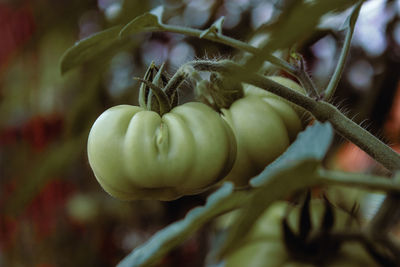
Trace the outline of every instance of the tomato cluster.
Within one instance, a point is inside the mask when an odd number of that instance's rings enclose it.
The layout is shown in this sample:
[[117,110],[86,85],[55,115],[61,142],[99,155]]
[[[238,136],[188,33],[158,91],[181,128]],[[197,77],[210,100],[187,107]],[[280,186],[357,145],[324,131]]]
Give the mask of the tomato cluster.
[[[223,179],[232,181],[238,186],[246,185],[251,177],[256,175],[267,165],[283,153],[302,128],[302,124],[298,110],[287,101],[262,89],[249,86],[244,89],[244,97],[233,102],[229,108],[222,108],[217,112],[205,104],[197,102],[190,102],[173,108],[163,115],[142,107],[122,105],[108,109],[96,120],[90,132],[88,140],[88,156],[90,165],[98,181],[105,190],[114,197],[125,200],[142,199],[148,198],[152,199],[169,200],[176,199],[183,195],[199,193]],[[278,77],[270,77],[275,81],[300,92],[305,92],[299,85],[289,79]]]
[[[235,163],[230,173],[228,174],[226,179],[232,181],[239,186],[246,185],[250,179],[259,173],[270,163],[283,153],[296,136],[302,129],[301,112],[284,99],[276,95],[262,89],[252,86],[248,86],[244,88],[244,97],[234,102],[229,109],[222,109],[223,117],[231,127],[235,134],[237,145],[237,155]],[[286,78],[280,77],[268,77],[272,80],[299,92],[305,93],[304,89],[294,82]]]

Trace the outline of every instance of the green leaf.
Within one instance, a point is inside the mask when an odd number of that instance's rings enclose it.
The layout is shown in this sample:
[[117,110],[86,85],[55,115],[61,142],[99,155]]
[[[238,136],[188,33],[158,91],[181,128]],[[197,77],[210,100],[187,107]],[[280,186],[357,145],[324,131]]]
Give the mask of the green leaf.
[[359,1],[359,2],[354,8],[350,16],[347,17],[345,22],[344,23],[342,28],[341,29],[341,30],[350,29],[354,29],[356,22],[358,18],[359,12],[360,12],[363,1]]
[[152,266],[170,251],[181,243],[207,222],[219,215],[239,206],[247,196],[246,192],[234,192],[233,183],[227,182],[217,191],[208,197],[206,205],[202,207],[195,208],[188,213],[184,219],[174,223],[159,231],[144,244],[134,250],[118,264],[118,267],[137,267]]
[[271,164],[266,167],[265,170],[251,181],[251,185],[256,186],[255,192],[243,204],[243,208],[237,222],[227,237],[224,245],[219,253],[220,256],[224,256],[237,248],[240,241],[247,233],[265,209],[269,207],[276,200],[282,199],[299,190],[318,184],[318,168],[322,159],[325,155],[332,141],[333,135],[333,131],[332,126],[328,123],[322,124],[317,122],[301,133],[293,144],[284,154]]
[[293,3],[288,9],[284,10],[275,23],[271,25],[266,25],[263,29],[259,29],[259,33],[264,32],[268,34],[268,39],[264,46],[259,48],[263,51],[260,54],[256,55],[246,64],[246,68],[250,68],[252,70],[256,70],[260,67],[267,55],[275,51],[292,47],[296,44],[303,42],[314,33],[319,23],[322,16],[331,12],[337,12],[342,11],[356,3],[356,0],[305,0],[301,1],[293,1]]
[[202,32],[199,37],[200,38],[202,38],[207,35],[211,33],[214,34],[222,34],[222,27],[225,17],[223,16],[216,21],[207,29]]
[[119,34],[119,38],[124,38],[128,36],[136,33],[154,31],[162,29],[162,18],[163,10],[164,10],[163,6],[159,6],[151,11],[142,15],[137,17],[123,27]]
[[295,43],[305,39],[311,35],[315,30],[322,16],[330,12],[337,12],[342,11],[356,3],[356,0],[314,0],[310,1],[295,1],[295,4],[290,7],[287,11],[282,13],[277,22],[270,27],[267,32],[269,32],[271,37],[265,48],[272,50],[290,47]]
[[122,27],[123,26],[119,25],[100,32],[94,34],[88,37],[77,42],[64,53],[61,59],[60,64],[61,73],[63,74],[69,70],[81,64],[99,57],[109,49],[119,42],[118,35]]
[[312,159],[321,161],[326,154],[333,139],[334,132],[330,123],[322,123],[316,122],[311,126],[307,127],[307,129],[299,134],[295,142],[277,159],[266,167],[264,171],[250,181],[250,184],[254,187],[258,187],[265,183],[267,179],[275,173],[286,168],[286,166],[292,162],[297,162]]

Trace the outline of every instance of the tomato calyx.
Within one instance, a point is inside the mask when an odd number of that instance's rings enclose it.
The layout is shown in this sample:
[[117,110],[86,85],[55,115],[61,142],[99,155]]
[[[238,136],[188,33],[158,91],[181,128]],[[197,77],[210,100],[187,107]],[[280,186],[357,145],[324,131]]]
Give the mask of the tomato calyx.
[[[324,211],[319,228],[313,229],[310,210],[311,194],[308,192],[302,204],[297,224],[298,232],[296,233],[289,224],[288,216],[290,211],[288,211],[286,216],[282,220],[282,229],[284,245],[289,255],[293,260],[301,262],[315,264],[319,266],[327,262],[333,261],[336,257],[340,257],[339,255],[341,247],[347,242],[359,242],[375,261],[383,266],[397,266],[395,257],[382,248],[370,242],[369,240],[345,231],[339,232],[333,230],[336,220],[334,207],[325,196],[324,199]],[[350,212],[345,228],[349,228],[356,218],[354,213]]]
[[203,102],[210,106],[217,111],[220,112],[221,109],[227,109],[237,100],[244,97],[244,92],[243,87],[241,83],[234,82],[222,75],[218,73],[212,72],[210,76],[210,81],[206,80],[202,80],[197,83],[196,89],[196,93],[199,99]]
[[178,89],[183,82],[185,77],[181,77],[169,79],[165,76],[164,72],[165,68],[165,62],[158,68],[153,61],[148,68],[143,78],[134,78],[142,83],[139,90],[139,103],[141,107],[147,110],[155,111],[162,116],[164,114],[169,112],[173,108],[177,106],[179,101],[178,96]]

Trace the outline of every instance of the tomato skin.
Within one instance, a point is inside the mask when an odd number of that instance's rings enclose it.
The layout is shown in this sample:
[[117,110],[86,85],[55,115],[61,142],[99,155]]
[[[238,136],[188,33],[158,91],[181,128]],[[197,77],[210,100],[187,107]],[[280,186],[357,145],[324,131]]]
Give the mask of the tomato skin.
[[[251,85],[244,87],[245,95],[256,95],[262,98],[266,102],[272,106],[282,119],[288,131],[289,137],[292,142],[297,136],[297,133],[301,131],[303,127],[301,118],[305,111],[300,107],[294,104],[279,96],[267,91],[257,87]],[[287,78],[278,76],[269,76],[268,78],[293,90],[305,95],[306,93],[305,89],[295,82]]]
[[[254,267],[291,267],[320,266],[307,262],[301,262],[291,258],[284,245],[281,223],[290,204],[283,202],[276,202],[265,211],[252,227],[248,235],[244,237],[242,246],[228,256],[225,260],[225,267],[237,267],[241,266]],[[333,267],[343,266],[350,267],[379,266],[364,249],[359,243],[350,242],[342,245],[337,255],[332,258],[327,259],[323,266]],[[311,220],[314,227],[320,227],[324,209],[324,203],[318,199],[311,201]],[[335,217],[334,229],[339,230],[346,229],[347,225],[348,214],[343,211],[338,209],[334,209]],[[299,206],[290,212],[288,220],[291,227],[296,233],[298,230],[298,220],[300,212]],[[355,222],[350,228],[355,229],[359,227]]]
[[148,111],[136,106],[122,105],[108,109],[96,120],[90,132],[88,140],[88,157],[90,165],[98,181],[109,194],[122,200],[147,199],[171,200],[187,194],[197,194],[221,179],[230,171],[236,156],[236,144],[234,136],[230,128],[214,110],[204,104],[191,102],[176,107],[161,117],[156,112]]
[[256,96],[247,96],[234,102],[228,110],[222,109],[223,117],[233,130],[236,138],[237,146],[237,155],[235,163],[231,171],[227,176],[227,179],[234,182],[238,186],[246,185],[249,179],[262,171],[265,166],[277,158],[289,145],[289,138],[284,124],[282,120],[270,105],[266,103],[260,98]]
[[[232,104],[229,109],[221,109],[223,117],[233,130],[236,138],[237,146],[237,157],[233,167],[226,179],[232,181],[238,186],[245,186],[251,178],[255,176],[262,171],[265,167],[283,153],[303,128],[301,119],[298,112],[291,103],[276,95],[262,89],[252,86],[248,86],[244,88],[245,96]],[[291,87],[304,93],[303,89],[295,83],[288,79],[280,77],[268,77],[273,80],[284,85]]]

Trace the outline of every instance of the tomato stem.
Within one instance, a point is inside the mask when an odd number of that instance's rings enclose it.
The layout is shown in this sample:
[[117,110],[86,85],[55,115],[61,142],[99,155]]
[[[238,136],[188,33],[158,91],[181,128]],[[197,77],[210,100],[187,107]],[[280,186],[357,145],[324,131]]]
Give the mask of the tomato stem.
[[340,56],[339,60],[333,75],[325,91],[324,96],[324,100],[330,100],[334,94],[337,87],[343,71],[344,67],[350,48],[351,40],[354,32],[355,26],[361,7],[363,1],[359,1],[357,5],[354,8],[348,22],[347,31],[343,47]]

